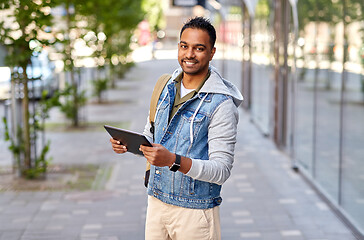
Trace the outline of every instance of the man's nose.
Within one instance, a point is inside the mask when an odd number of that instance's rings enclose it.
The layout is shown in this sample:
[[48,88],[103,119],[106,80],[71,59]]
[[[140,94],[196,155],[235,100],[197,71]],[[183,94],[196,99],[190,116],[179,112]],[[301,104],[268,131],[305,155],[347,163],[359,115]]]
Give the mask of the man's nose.
[[188,58],[194,58],[195,56],[194,50],[191,48],[190,47],[187,51],[186,56]]

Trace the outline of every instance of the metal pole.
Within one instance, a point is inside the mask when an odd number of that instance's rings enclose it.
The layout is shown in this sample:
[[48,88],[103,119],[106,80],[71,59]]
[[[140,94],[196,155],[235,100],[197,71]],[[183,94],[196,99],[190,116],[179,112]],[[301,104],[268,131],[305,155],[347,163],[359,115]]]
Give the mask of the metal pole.
[[[16,135],[17,123],[17,100],[15,96],[16,94],[16,89],[15,80],[13,79],[13,75],[12,73],[11,82],[11,134],[10,138],[12,138],[14,143],[17,144],[18,144],[17,133]],[[12,154],[12,166],[13,174],[15,174],[16,168],[16,161],[15,156],[16,155]]]
[[249,95],[248,96],[248,109],[251,109],[253,100],[252,99],[252,75],[253,77],[252,70],[252,28],[253,20],[254,20],[253,16],[249,16],[249,20],[248,37],[248,47],[249,53],[248,72],[248,83],[247,83]]
[[339,140],[339,152],[338,185],[338,206],[342,205],[342,196],[343,180],[342,182],[343,175],[342,170],[343,172],[343,143],[344,129],[343,131],[344,125],[344,102],[346,86],[346,82],[347,76],[345,66],[346,61],[348,53],[347,42],[347,33],[346,35],[347,27],[347,23],[345,19],[346,15],[347,6],[346,4],[346,0],[344,0],[343,3],[343,15],[342,19],[343,23],[343,37],[344,41],[343,45],[344,45],[343,55],[343,59],[342,66],[343,64],[342,80],[341,78],[342,83],[340,95],[341,100],[340,103],[340,119]]
[[247,93],[248,86],[247,85],[247,80],[246,76],[247,76],[245,72],[246,68],[245,56],[246,50],[246,32],[245,28],[246,24],[246,17],[247,13],[246,10],[246,6],[243,0],[241,0],[242,17],[241,21],[242,39],[243,37],[242,46],[242,54],[241,73],[242,88],[241,90],[245,99],[247,99],[243,102],[242,106],[246,109],[249,109],[249,105],[247,103],[249,93]]
[[317,137],[316,139],[317,133],[317,113],[318,109],[317,105],[318,93],[317,91],[318,87],[318,78],[319,68],[318,63],[319,63],[317,47],[318,37],[318,16],[317,1],[315,1],[315,5],[314,9],[315,15],[315,25],[314,38],[315,58],[316,66],[314,72],[314,91],[313,96],[314,100],[313,105],[313,141],[312,162],[312,176],[314,180],[316,177],[316,161],[317,141]]
[[295,157],[295,129],[296,131],[295,124],[295,120],[296,114],[295,110],[296,104],[295,97],[296,99],[296,85],[297,79],[296,58],[296,51],[298,35],[298,23],[297,6],[295,1],[291,1],[294,3],[293,4],[291,3],[292,7],[292,11],[294,27],[293,46],[293,59],[292,72],[291,93],[292,97],[291,112],[291,123],[290,144],[290,152],[292,163],[292,168],[297,171],[299,169],[298,168]]
[[284,56],[283,72],[282,81],[282,89],[281,100],[282,104],[280,104],[281,108],[280,113],[281,111],[280,117],[281,115],[281,124],[279,125],[280,131],[280,138],[279,145],[284,148],[287,144],[287,121],[288,115],[287,117],[288,99],[288,79],[289,75],[288,58],[288,50],[287,52],[288,45],[289,23],[290,25],[289,5],[288,0],[284,0],[283,2],[284,10],[283,14],[284,13],[283,17],[284,21],[284,32],[283,36]]
[[281,15],[282,11],[281,6],[281,0],[277,0],[275,6],[275,17],[274,24],[275,40],[274,44],[275,60],[275,73],[274,84],[275,82],[274,91],[274,135],[273,133],[274,138],[274,142],[279,145],[279,128],[280,118],[279,113],[280,115],[279,108],[279,78],[280,74],[279,49],[280,44],[281,28]]
[[226,46],[226,22],[225,18],[222,13],[221,15],[222,19],[222,63],[221,72],[222,76],[226,78],[225,73],[226,73],[225,66],[225,62]]

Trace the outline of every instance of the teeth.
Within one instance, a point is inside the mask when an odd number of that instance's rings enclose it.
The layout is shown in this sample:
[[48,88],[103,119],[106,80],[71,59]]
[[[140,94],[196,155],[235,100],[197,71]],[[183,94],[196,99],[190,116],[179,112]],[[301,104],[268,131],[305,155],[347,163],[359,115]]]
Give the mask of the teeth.
[[184,62],[188,65],[192,65],[196,63],[193,62]]

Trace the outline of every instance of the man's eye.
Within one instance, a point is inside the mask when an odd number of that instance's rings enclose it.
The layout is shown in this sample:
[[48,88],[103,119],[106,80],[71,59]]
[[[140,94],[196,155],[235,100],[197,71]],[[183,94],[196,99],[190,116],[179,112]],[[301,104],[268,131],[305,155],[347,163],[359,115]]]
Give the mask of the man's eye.
[[198,51],[204,51],[204,48],[200,47],[202,48],[197,48]]
[[184,45],[181,45],[181,49],[182,48],[186,49],[188,47]]

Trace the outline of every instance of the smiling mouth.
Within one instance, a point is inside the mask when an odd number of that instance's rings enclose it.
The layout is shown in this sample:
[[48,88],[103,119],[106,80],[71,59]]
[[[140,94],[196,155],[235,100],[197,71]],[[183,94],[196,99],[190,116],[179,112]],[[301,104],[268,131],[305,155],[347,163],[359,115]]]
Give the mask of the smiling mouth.
[[197,61],[193,61],[183,60],[183,61],[187,66],[191,66],[197,64]]

